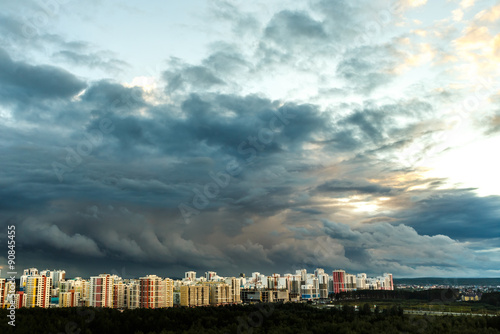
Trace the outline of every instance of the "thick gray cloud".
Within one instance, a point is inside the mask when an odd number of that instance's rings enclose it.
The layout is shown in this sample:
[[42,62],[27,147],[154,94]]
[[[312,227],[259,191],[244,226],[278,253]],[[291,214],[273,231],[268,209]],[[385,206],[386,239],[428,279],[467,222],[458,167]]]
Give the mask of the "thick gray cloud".
[[322,192],[337,192],[344,193],[353,192],[357,193],[380,194],[388,194],[391,192],[391,188],[382,186],[368,182],[364,181],[358,182],[351,180],[331,180],[319,186],[318,185],[317,189]]
[[[10,180],[2,189],[3,217],[19,225],[23,234],[21,246],[29,254],[52,254],[55,250],[66,251],[75,259],[84,254],[97,259],[81,266],[79,273],[102,267],[106,261],[135,274],[146,267],[155,268],[160,263],[181,275],[182,270],[220,268],[229,274],[231,270],[289,270],[303,266],[343,266],[351,270],[375,271],[382,265],[401,274],[414,275],[427,269],[442,274],[461,267],[450,259],[451,269],[438,269],[444,250],[431,249],[417,259],[401,247],[412,249],[424,241],[431,245],[435,239],[423,235],[449,234],[449,225],[457,214],[454,209],[440,209],[431,192],[418,195],[424,199],[416,201],[406,197],[402,191],[417,183],[393,186],[365,180],[381,173],[376,165],[368,166],[374,154],[400,149],[398,145],[388,145],[393,139],[387,135],[401,132],[390,119],[398,113],[425,115],[429,106],[404,103],[378,107],[359,108],[335,121],[316,106],[309,104],[280,103],[256,96],[242,96],[223,94],[188,95],[179,106],[151,106],[144,99],[140,90],[101,80],[91,84],[80,98],[65,106],[86,111],[87,123],[79,136],[76,129],[65,135],[49,130],[40,136],[31,159],[40,167],[27,174],[17,165],[3,163]],[[346,222],[336,223],[319,220],[325,217],[344,213],[342,207],[324,207],[325,198],[333,199],[353,195],[366,196],[399,196],[402,202],[385,217],[363,217],[373,222],[364,227],[352,228]],[[331,167],[312,163],[306,145],[314,145],[333,135],[341,136],[343,142],[356,141],[355,148],[364,152],[366,145],[354,138],[370,139],[371,149],[364,155],[355,155],[334,167],[337,171],[326,179],[316,176]],[[63,183],[59,182],[50,165],[53,160],[66,164],[67,151],[54,138],[65,138],[65,144],[77,150],[79,143],[96,128],[104,117],[110,121],[113,131],[104,134],[88,156],[82,156],[82,162],[65,173]],[[218,182],[228,182],[212,200],[186,223],[177,207],[181,202],[191,206],[196,195],[204,193],[206,184],[216,184],[213,177],[226,172],[227,162],[239,162],[240,173]],[[486,213],[478,218],[493,225],[497,216],[494,205],[469,193],[468,200],[478,203],[468,206],[459,203],[462,218],[476,216],[478,208]],[[328,255],[318,253],[318,239],[335,246],[335,252]],[[271,141],[258,139],[262,129],[269,129],[273,118],[276,126]],[[19,134],[6,127],[6,140],[19,142]],[[13,161],[18,161],[21,151],[3,148]],[[465,249],[463,244],[444,238],[446,247]],[[30,214],[21,213],[22,203],[31,206]],[[390,227],[385,221],[404,223],[409,226]],[[254,261],[241,264],[251,254],[260,254]],[[463,236],[470,232],[465,218],[462,224]],[[43,237],[42,229],[60,237]],[[148,118],[137,114],[137,109],[147,110]],[[37,259],[44,262],[39,255],[25,265],[34,265]],[[488,234],[475,234],[474,239],[488,238]],[[322,147],[319,152],[333,152],[331,147]],[[453,237],[463,241],[458,229]],[[393,242],[391,238],[398,238],[404,242]]]
[[[440,234],[445,234],[457,240],[487,239],[491,236],[496,235],[500,232],[499,228],[500,200],[499,196],[479,197],[475,196],[469,189],[462,191],[437,191],[430,197],[415,202],[412,208],[406,211],[403,211],[397,215],[405,224],[413,227],[420,233],[433,235]],[[477,228],[479,224],[482,228]]]
[[67,71],[52,66],[40,65],[33,66],[22,62],[13,61],[5,51],[0,48],[0,95],[3,101],[8,100],[12,100],[16,101],[35,98],[41,99],[68,98],[74,96],[85,88],[86,84]]

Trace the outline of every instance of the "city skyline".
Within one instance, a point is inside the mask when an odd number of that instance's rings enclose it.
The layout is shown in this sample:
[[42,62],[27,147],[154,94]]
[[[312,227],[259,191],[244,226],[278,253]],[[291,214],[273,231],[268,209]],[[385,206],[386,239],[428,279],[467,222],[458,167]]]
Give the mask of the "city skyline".
[[0,268],[5,276],[12,256],[17,268],[63,268],[73,276],[87,277],[92,273],[111,272],[133,278],[145,273],[181,275],[188,270],[215,271],[224,274],[246,272],[292,272],[297,269],[342,268],[349,272],[389,272],[398,277],[500,277],[500,160],[497,155],[500,140],[500,4],[494,0],[393,0],[357,1],[327,0],[289,1],[192,0],[180,3],[160,1],[117,1],[28,0],[20,2],[2,1],[0,10],[0,245],[15,241],[15,254],[0,252]]
[[0,278],[0,308],[16,309],[24,307],[30,308],[79,307],[83,306],[125,309],[145,308],[152,309],[185,306],[189,307],[198,306],[237,304],[252,302],[291,302],[329,300],[341,293],[363,290],[394,290],[393,275],[389,273],[369,278],[366,273],[350,274],[341,269],[333,270],[331,276],[321,268],[316,268],[313,273],[308,273],[306,269],[297,270],[293,273],[265,275],[255,271],[247,278],[243,273],[238,276],[219,276],[216,272],[208,271],[203,276],[197,277],[194,271],[185,272],[184,278],[180,279],[165,278],[152,274],[132,279],[125,279],[115,274],[101,274],[91,276],[87,279],[81,277],[67,278],[65,270],[45,270],[39,271],[36,267],[22,270],[19,286],[11,279]]

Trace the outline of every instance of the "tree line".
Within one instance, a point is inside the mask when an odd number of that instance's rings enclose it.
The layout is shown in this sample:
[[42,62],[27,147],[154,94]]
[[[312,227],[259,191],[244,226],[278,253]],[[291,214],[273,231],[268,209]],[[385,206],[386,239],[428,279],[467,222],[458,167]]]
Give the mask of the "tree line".
[[[500,333],[500,317],[440,316],[425,316],[405,315],[400,305],[382,310],[378,309],[372,310],[368,304],[362,305],[357,312],[352,306],[318,308],[311,305],[300,303],[286,303],[282,304],[232,305],[216,307],[118,310],[103,308],[58,308],[48,309],[36,308],[28,309],[24,308],[16,310],[16,328],[9,326],[5,320],[0,323],[0,333],[16,333],[91,334],[95,333],[120,334],[124,333],[141,334],[206,333],[268,333],[403,333]],[[0,318],[7,319],[7,310],[1,309]]]

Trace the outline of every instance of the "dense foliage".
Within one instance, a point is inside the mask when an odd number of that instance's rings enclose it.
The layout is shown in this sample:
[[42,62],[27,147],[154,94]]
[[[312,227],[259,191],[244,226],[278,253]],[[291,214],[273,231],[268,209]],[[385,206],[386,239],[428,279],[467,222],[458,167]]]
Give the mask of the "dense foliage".
[[459,298],[459,291],[456,289],[428,289],[426,290],[415,291],[405,290],[361,290],[345,292],[334,295],[337,300],[361,299],[380,300],[392,299],[411,300],[439,301],[444,303],[453,302]]
[[433,317],[404,315],[401,307],[396,306],[382,311],[371,309],[367,303],[357,311],[351,306],[344,306],[342,310],[334,308],[320,308],[304,304],[286,303],[288,304],[263,304],[243,306],[206,307],[190,308],[146,309],[126,310],[122,312],[112,309],[75,308],[45,309],[16,309],[16,329],[7,324],[7,309],[0,310],[1,316],[4,320],[0,323],[0,333],[65,333],[80,334],[99,333],[115,334],[130,333],[134,334],[199,333],[353,333],[500,333],[500,317],[438,316]]
[[500,292],[494,292],[490,293],[484,293],[482,296],[482,302],[488,304],[495,306],[500,306]]

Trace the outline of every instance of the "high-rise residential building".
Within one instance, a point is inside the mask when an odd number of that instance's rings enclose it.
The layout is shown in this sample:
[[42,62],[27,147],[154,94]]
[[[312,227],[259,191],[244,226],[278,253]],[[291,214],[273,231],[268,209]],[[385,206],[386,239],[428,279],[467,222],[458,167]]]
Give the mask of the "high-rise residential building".
[[159,308],[162,303],[163,305],[163,297],[160,293],[160,287],[162,279],[155,275],[148,275],[148,276],[140,278],[140,308]]
[[15,283],[12,281],[2,278],[0,278],[0,308],[4,308],[9,307],[13,302],[14,304],[15,294]]
[[393,278],[392,274],[388,273],[384,273],[383,276],[378,278],[380,281],[381,289],[386,290],[393,290]]
[[387,275],[389,278],[390,283],[389,284],[389,290],[394,290],[393,276],[392,273],[386,273],[383,275]]
[[60,292],[59,295],[59,307],[77,307],[79,304],[80,296],[80,292],[76,292],[74,291],[76,290],[72,289],[66,292]]
[[209,305],[210,301],[210,289],[209,285],[203,284],[205,285],[184,285],[180,287],[180,305],[189,307],[198,306],[205,306]]
[[27,303],[27,294],[22,291],[17,291],[14,297],[14,304],[17,309],[22,307],[26,307]]
[[356,290],[356,275],[350,274],[345,274],[345,285],[346,291],[352,291]]
[[305,284],[305,282],[307,278],[307,270],[305,269],[299,269],[301,270],[296,270],[296,275],[300,275],[300,278],[301,284]]
[[329,275],[324,273],[318,272],[320,273],[317,273],[319,289],[319,298],[324,299],[328,298],[328,289]]
[[253,272],[252,275],[251,282],[255,283],[255,284],[259,282],[261,278],[262,275],[258,272]]
[[345,271],[343,270],[334,270],[332,274],[333,288],[333,293],[337,294],[338,293],[346,291],[345,280]]
[[368,289],[367,288],[366,282],[367,276],[365,273],[359,273],[361,274],[357,274],[356,281],[356,285],[358,290]]
[[[71,282],[71,289],[75,290],[75,295],[77,299],[77,303],[76,306],[85,306],[84,286],[85,286],[86,281],[84,280],[80,277],[76,277],[74,278],[63,282]],[[62,286],[59,283],[59,292],[61,293]],[[87,290],[87,297],[88,295],[88,288]]]
[[5,308],[8,301],[8,299],[9,291],[6,283],[8,282],[6,279],[2,278],[0,278],[0,308]]
[[289,278],[290,289],[289,289],[291,297],[291,299],[298,297],[301,293],[301,275],[300,273],[298,274],[292,275],[287,273],[287,277]]
[[59,282],[63,280],[65,280],[66,274],[67,273],[63,270],[54,270],[50,272],[50,276],[52,279],[54,288],[58,287]]
[[283,277],[279,277],[277,281],[278,286],[277,287],[278,290],[290,290],[290,278],[285,276]]
[[69,280],[67,281],[60,281],[58,285],[60,294],[61,293],[68,292],[73,289],[75,280]]
[[314,275],[317,277],[319,277],[319,275],[321,275],[325,274],[324,269],[320,268],[318,268],[314,271]]
[[173,305],[176,306],[180,306],[180,300],[181,296],[180,294],[180,290],[174,290],[173,295]]
[[135,309],[140,307],[140,282],[137,280],[131,280],[126,286],[127,304],[127,308],[131,309]]
[[187,271],[189,272],[185,272],[185,279],[190,281],[195,282],[196,280],[196,272],[194,271]]
[[108,274],[102,274],[98,276],[94,276],[90,277],[89,298],[89,306],[94,307],[113,307],[114,280],[112,276]]
[[121,280],[115,280],[113,286],[114,290],[113,297],[113,308],[115,308],[122,309],[127,307],[126,300],[126,284]]
[[307,278],[304,286],[307,286],[306,290],[308,290],[305,294],[304,291],[300,292],[304,295],[309,295],[310,296],[303,299],[316,299],[320,298],[319,284],[319,280],[318,278],[311,275],[312,276]]
[[30,268],[28,269],[24,269],[23,271],[23,275],[26,276],[34,276],[39,274],[39,272],[37,268]]
[[173,307],[173,281],[168,278],[164,280],[159,277],[155,275],[148,275],[148,276],[140,278],[140,308],[154,308]]
[[52,278],[41,275],[35,275],[33,276],[28,276],[27,279],[25,291],[26,293],[26,307],[36,307],[47,308],[49,307],[52,285]]
[[208,285],[210,289],[210,298],[209,300],[211,305],[219,305],[231,303],[233,302],[231,293],[231,289],[229,285],[224,283],[218,283],[210,284],[206,283],[206,285]]
[[20,280],[20,290],[25,291],[27,280],[29,276],[34,276],[39,275],[38,269],[34,268],[30,268],[28,269],[24,269],[23,271],[23,275],[21,275]]
[[217,276],[216,272],[212,271],[208,271],[204,273],[206,274],[205,275],[206,281],[213,281],[216,276]]
[[90,280],[83,280],[82,284],[82,288],[81,301],[83,306],[90,306],[90,287],[91,283]]
[[379,279],[375,278],[367,278],[366,281],[366,289],[373,290],[377,290],[381,289],[381,283]]
[[277,290],[278,288],[280,275],[276,273],[275,273],[272,275],[267,277],[267,288],[270,289]]
[[313,285],[311,284],[305,284],[301,285],[301,299],[304,300],[312,300],[313,298]]
[[163,282],[163,286],[165,298],[165,307],[173,307],[173,280],[168,278],[165,278]]
[[49,270],[47,269],[40,272],[40,275],[43,275],[52,279],[53,288],[57,288],[59,286],[59,282],[65,279],[65,274],[66,274],[64,270]]
[[225,280],[225,283],[229,285],[230,289],[230,293],[231,299],[233,303],[240,303],[241,301],[240,290],[241,292],[241,279],[239,278],[232,277]]

